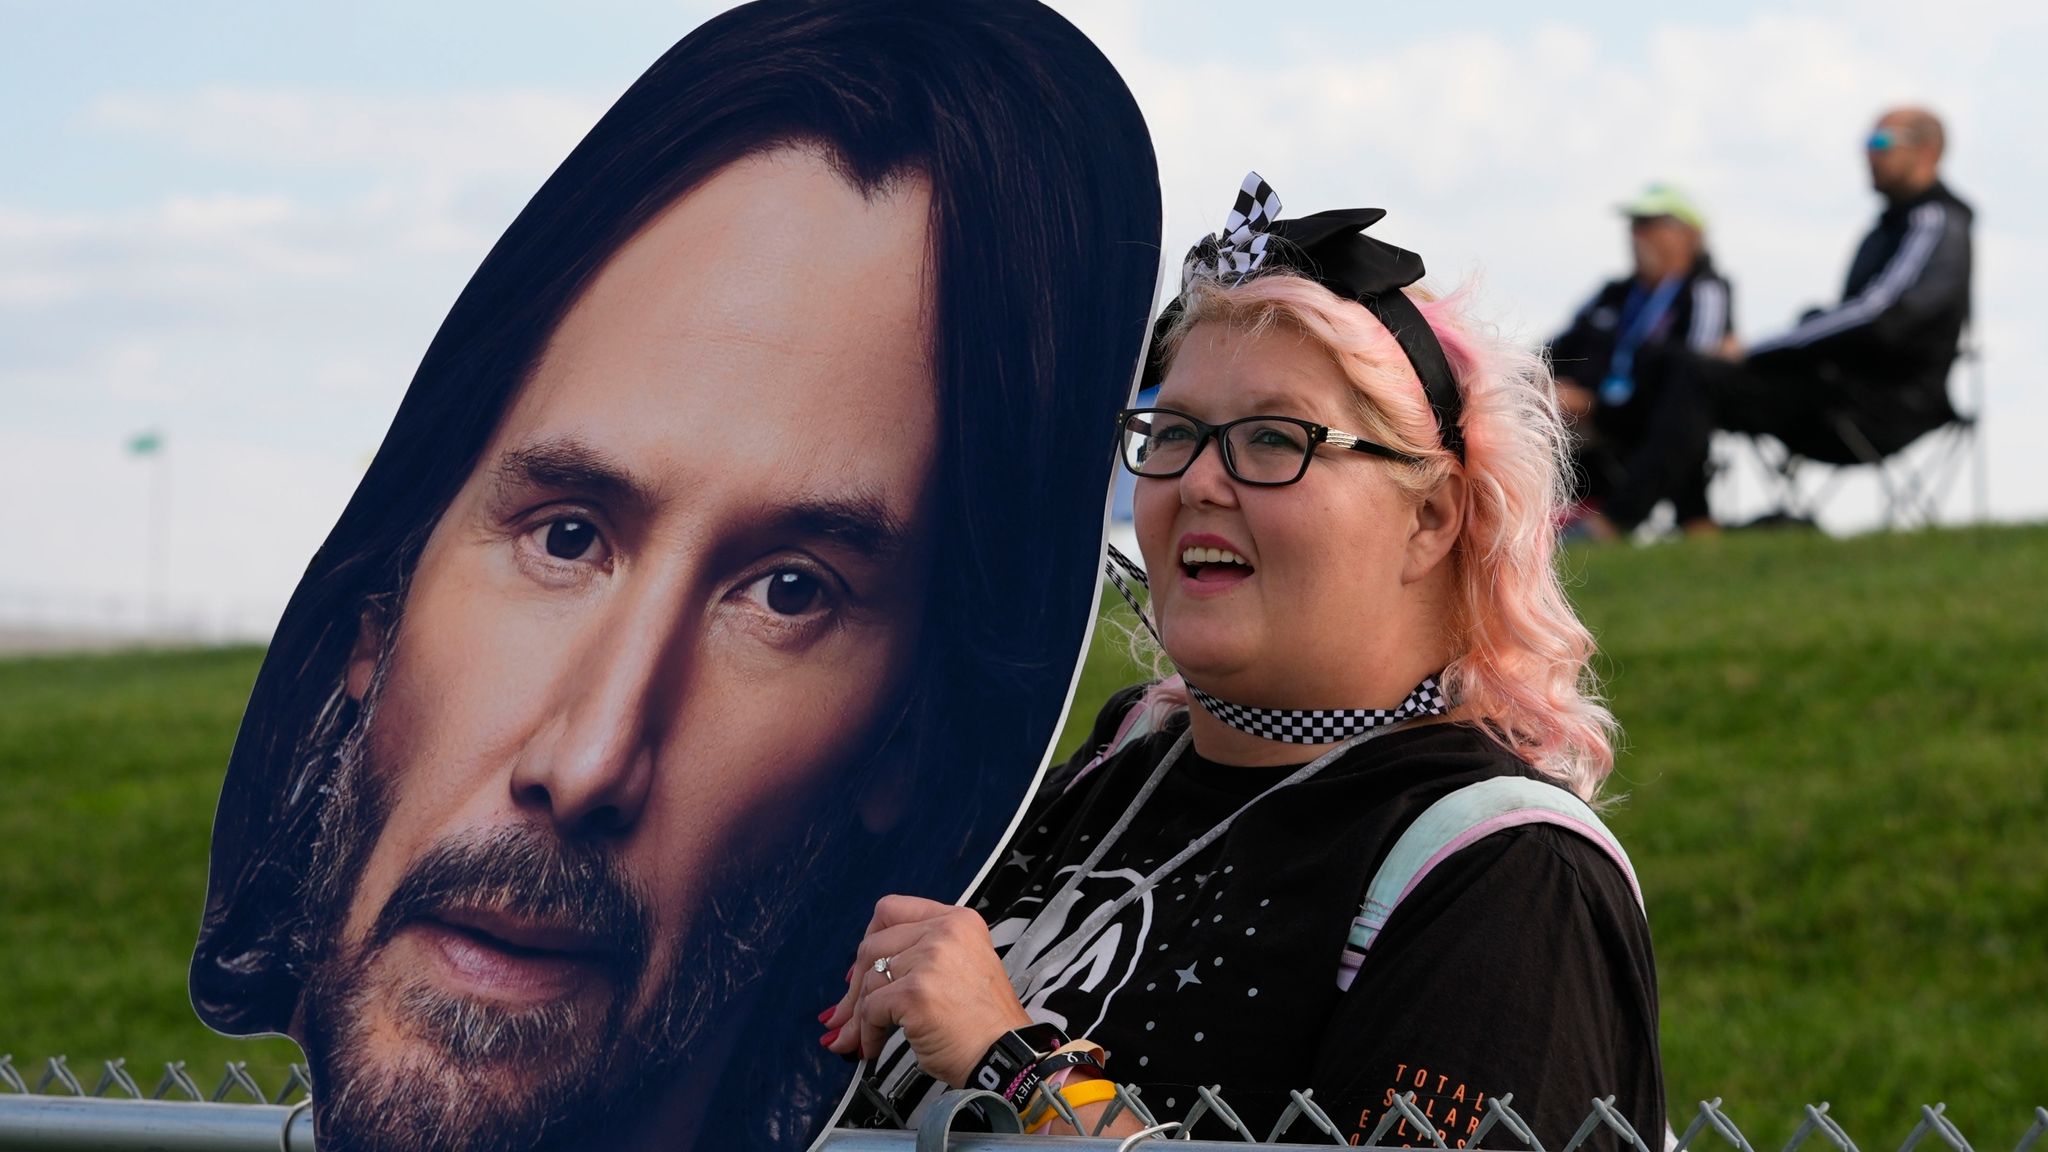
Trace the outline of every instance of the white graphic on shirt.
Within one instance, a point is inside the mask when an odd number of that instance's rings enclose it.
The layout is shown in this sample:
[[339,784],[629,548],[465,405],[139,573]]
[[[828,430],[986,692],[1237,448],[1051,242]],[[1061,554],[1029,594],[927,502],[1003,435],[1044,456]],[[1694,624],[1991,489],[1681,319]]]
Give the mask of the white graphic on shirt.
[[[1134,974],[1153,923],[1153,892],[1147,889],[1116,915],[1065,963],[1041,973],[1020,994],[1020,1002],[1033,1020],[1056,1025],[1070,1036],[1084,1036],[1101,1024],[1113,999]],[[992,942],[1012,972],[1025,970],[1079,929],[1091,913],[1137,888],[1145,875],[1127,868],[1092,872],[1082,882],[1049,904],[1036,897],[1019,900],[1013,907],[1018,914],[991,925]],[[899,1030],[891,1034],[875,1064],[879,1086],[886,1096],[898,1096],[917,1069]],[[1047,1006],[1047,998],[1067,990],[1101,994],[1089,1019],[1077,1021]],[[1033,921],[1041,921],[1024,953],[1012,960],[1008,955]],[[1060,870],[1052,886],[1058,892],[1077,865]],[[918,1102],[909,1119],[914,1123],[936,1091]]]
[[[1036,974],[1030,985],[1019,992],[1024,1009],[1036,1020],[1053,1023],[1070,1035],[1085,1035],[1101,1023],[1112,1000],[1134,973],[1153,921],[1152,891],[1147,888],[1064,963]],[[991,925],[992,940],[1012,973],[1031,970],[1044,955],[1065,944],[1095,910],[1115,901],[1139,885],[1145,876],[1129,868],[1093,872],[1079,884],[1044,905],[1032,900],[1018,901],[1018,915]],[[1046,1005],[1051,996],[1070,989],[1090,994],[1104,988],[1091,1019],[1074,1022]],[[1064,881],[1078,866],[1062,869],[1055,878],[1055,889],[1064,888]],[[1025,928],[1035,925],[1025,941]]]

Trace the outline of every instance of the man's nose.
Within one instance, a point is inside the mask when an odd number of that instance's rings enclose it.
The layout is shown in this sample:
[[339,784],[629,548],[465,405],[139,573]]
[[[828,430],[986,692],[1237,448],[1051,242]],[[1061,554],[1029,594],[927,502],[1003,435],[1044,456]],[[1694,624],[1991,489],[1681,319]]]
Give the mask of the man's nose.
[[677,596],[649,595],[597,620],[558,684],[555,716],[516,763],[511,782],[514,803],[545,815],[564,836],[616,835],[630,829],[640,821],[656,778],[656,753],[662,723],[684,671],[691,632],[681,626]]

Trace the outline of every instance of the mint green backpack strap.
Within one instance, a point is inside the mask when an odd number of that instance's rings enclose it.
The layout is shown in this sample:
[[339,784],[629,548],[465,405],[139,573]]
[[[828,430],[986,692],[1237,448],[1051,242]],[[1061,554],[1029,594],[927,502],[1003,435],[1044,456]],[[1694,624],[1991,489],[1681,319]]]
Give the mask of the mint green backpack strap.
[[1396,907],[1441,863],[1461,849],[1489,835],[1508,828],[1538,823],[1555,825],[1582,836],[1606,853],[1626,876],[1640,907],[1643,897],[1629,859],[1617,840],[1585,802],[1559,786],[1520,776],[1500,776],[1465,786],[1435,802],[1405,830],[1370,882],[1359,916],[1354,920],[1340,962],[1337,986],[1349,990],[1367,953]]

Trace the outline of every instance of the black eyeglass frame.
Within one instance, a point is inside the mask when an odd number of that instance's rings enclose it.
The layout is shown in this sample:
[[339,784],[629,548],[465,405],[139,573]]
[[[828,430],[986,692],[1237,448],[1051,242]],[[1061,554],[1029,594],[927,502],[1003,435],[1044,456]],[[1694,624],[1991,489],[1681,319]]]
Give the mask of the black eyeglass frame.
[[[1274,415],[1253,415],[1213,425],[1178,410],[1166,408],[1133,408],[1121,410],[1117,417],[1118,456],[1121,463],[1135,476],[1145,479],[1172,479],[1183,475],[1199,457],[1201,452],[1212,438],[1218,443],[1226,473],[1235,480],[1249,486],[1276,487],[1297,483],[1305,476],[1317,446],[1322,444],[1364,453],[1407,464],[1421,464],[1421,458],[1347,432],[1300,418]],[[1284,480],[1253,480],[1240,475],[1226,433],[1236,426],[1256,422],[1282,422],[1302,428],[1309,438],[1299,468],[1291,478]],[[1127,455],[1132,417],[1162,413],[1185,421],[1197,430],[1197,440],[1185,463],[1174,471],[1165,473],[1140,471]]]

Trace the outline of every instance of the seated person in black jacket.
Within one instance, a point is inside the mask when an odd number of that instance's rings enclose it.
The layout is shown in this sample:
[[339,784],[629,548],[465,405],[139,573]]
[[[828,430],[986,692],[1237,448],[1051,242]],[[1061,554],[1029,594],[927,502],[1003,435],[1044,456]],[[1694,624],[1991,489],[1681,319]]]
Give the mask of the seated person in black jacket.
[[1946,135],[1938,119],[1921,108],[1899,108],[1882,115],[1867,143],[1873,188],[1886,198],[1886,208],[1856,253],[1839,306],[1809,313],[1791,332],[1756,344],[1739,364],[1685,356],[1675,363],[1654,406],[1645,440],[1629,462],[1604,512],[1618,530],[1630,529],[1698,470],[1714,428],[1771,435],[1802,456],[1834,463],[1872,462],[1902,449],[1923,434],[1953,419],[1945,382],[1970,311],[1971,209],[1937,178]]
[[[1703,215],[1683,192],[1669,184],[1653,184],[1619,210],[1628,220],[1634,267],[1631,275],[1606,283],[1576,314],[1569,328],[1552,342],[1551,353],[1561,406],[1575,435],[1573,464],[1582,508],[1597,508],[1610,495],[1645,434],[1666,353],[1679,348],[1704,356],[1733,355],[1732,286],[1714,268],[1705,246]],[[1670,494],[1680,523],[1689,530],[1711,527],[1703,466],[1682,478]]]

